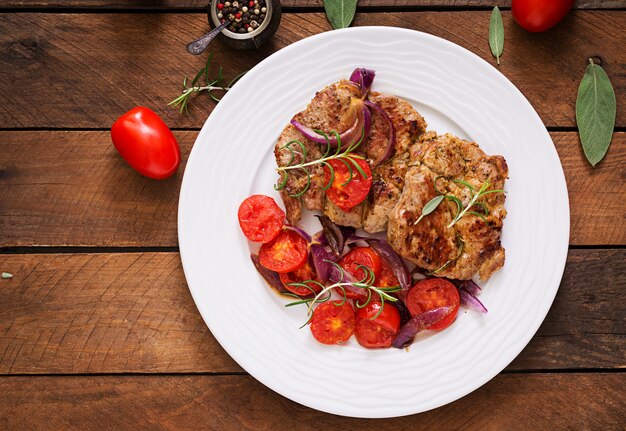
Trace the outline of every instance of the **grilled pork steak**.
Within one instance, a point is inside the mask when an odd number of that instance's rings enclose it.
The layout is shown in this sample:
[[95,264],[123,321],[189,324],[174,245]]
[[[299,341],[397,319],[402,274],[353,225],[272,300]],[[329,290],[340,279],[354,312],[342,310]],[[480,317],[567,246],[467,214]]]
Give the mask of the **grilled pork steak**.
[[478,200],[483,204],[472,208],[473,212],[485,213],[485,206],[489,213],[483,217],[467,213],[451,228],[447,227],[457,214],[457,204],[445,198],[435,211],[416,224],[425,204],[440,193],[459,197],[465,207],[471,199],[470,188],[453,180],[467,181],[477,192],[486,181],[490,182],[490,189],[502,189],[508,174],[507,164],[503,156],[488,156],[475,144],[447,134],[440,136],[433,131],[422,136],[410,150],[410,165],[400,199],[390,215],[387,236],[389,244],[401,255],[418,266],[439,276],[457,279],[470,279],[476,274],[485,281],[504,264],[505,254],[500,241],[501,230],[506,213],[504,207],[505,195],[501,193],[489,194]]
[[[322,189],[325,184],[322,165],[310,166],[310,184],[307,191],[297,197],[292,197],[304,190],[309,180],[303,171],[291,170],[284,189],[280,193],[285,205],[288,222],[295,224],[301,219],[302,208],[321,211],[338,225],[360,228],[371,233],[387,230],[388,242],[401,256],[435,275],[467,280],[477,274],[484,280],[504,264],[504,250],[500,243],[502,222],[506,215],[503,194],[490,194],[480,200],[490,213],[484,218],[470,214],[463,217],[452,228],[447,227],[455,216],[457,205],[445,199],[434,212],[415,224],[425,204],[439,193],[457,196],[466,204],[470,201],[470,190],[454,180],[468,181],[477,191],[488,179],[491,183],[490,188],[501,189],[508,174],[506,162],[502,156],[487,156],[476,144],[448,135],[439,136],[433,132],[425,133],[426,123],[422,116],[407,102],[395,96],[370,92],[366,98],[378,105],[389,115],[396,132],[395,153],[385,162],[372,168],[372,187],[366,200],[346,213],[329,200]],[[341,121],[353,98],[360,97],[360,90],[344,80],[329,86],[318,92],[304,111],[293,118],[309,128],[328,131],[345,131],[348,126]],[[307,153],[307,161],[320,159],[326,146],[309,140],[290,123],[282,132],[275,147],[275,155],[278,167],[288,165],[292,156],[283,146],[295,140],[302,143]],[[377,110],[371,109],[372,123],[368,139],[361,144],[356,153],[365,156],[371,167],[388,145],[389,125]],[[295,155],[290,164],[302,162],[299,145],[291,145]]]
[[[426,130],[426,122],[409,103],[395,96],[372,92],[367,97],[382,108],[390,117],[396,132],[395,155],[384,163],[372,169],[373,185],[368,198],[348,212],[343,211],[327,199],[322,189],[324,185],[323,169],[321,165],[311,167],[311,183],[308,190],[301,197],[291,197],[305,188],[308,180],[304,172],[294,170],[290,171],[286,186],[280,193],[286,208],[287,220],[294,225],[301,217],[302,206],[309,210],[320,210],[338,225],[361,228],[370,233],[385,231],[389,213],[400,197],[409,160],[408,149],[418,136]],[[352,98],[359,97],[359,90],[344,81],[340,81],[325,88],[317,93],[307,108],[293,117],[299,122],[311,128],[327,131],[341,131],[347,127],[341,124],[341,120],[350,105]],[[355,153],[365,156],[370,166],[387,147],[389,132],[389,126],[379,113],[372,109],[372,124],[368,138]],[[290,152],[282,148],[291,141],[298,140],[303,144],[307,152],[307,160],[315,160],[323,155],[324,145],[307,140],[293,125],[289,124],[280,135],[275,148],[275,155],[278,167],[287,165],[291,157]],[[295,159],[296,164],[302,159]],[[293,149],[299,148],[294,144]]]

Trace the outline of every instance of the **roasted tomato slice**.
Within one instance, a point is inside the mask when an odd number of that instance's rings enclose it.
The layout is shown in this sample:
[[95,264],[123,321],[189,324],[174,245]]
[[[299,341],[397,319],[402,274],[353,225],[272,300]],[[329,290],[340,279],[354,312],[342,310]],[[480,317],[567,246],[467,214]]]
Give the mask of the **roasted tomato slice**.
[[[373,272],[377,280],[381,270],[381,259],[375,251],[368,247],[355,247],[339,261],[339,265],[347,272],[354,276],[357,281],[363,280],[367,274],[363,269],[358,266],[364,266],[370,268]],[[346,290],[346,296],[350,299],[364,299],[368,294],[362,289],[363,293],[362,295]]]
[[313,336],[318,342],[325,344],[341,344],[347,341],[353,335],[355,328],[355,315],[353,307],[349,302],[344,302],[337,300],[330,302],[325,302],[317,306],[313,313],[313,316],[310,323],[310,329]]
[[289,283],[302,283],[308,280],[315,280],[315,273],[307,261],[304,265],[294,271],[287,273],[279,274],[279,278],[286,289],[295,294],[303,297],[312,296],[313,292],[318,293],[322,290],[319,284],[311,282],[304,283],[312,289],[311,290],[303,286],[294,286]]
[[241,204],[238,211],[238,218],[240,226],[245,236],[251,241],[265,243],[270,242],[276,238],[281,231],[285,218],[285,214],[281,208],[277,205],[273,198],[263,195],[252,195],[244,200]]
[[379,287],[392,287],[399,286],[400,284],[390,265],[387,262],[387,261],[381,258],[381,266],[380,273],[376,280],[375,285]]
[[381,309],[381,302],[371,302],[367,305],[356,312],[356,326],[355,333],[357,340],[362,346],[370,348],[379,348],[390,347],[396,335],[400,331],[401,321],[400,314],[397,308],[391,303],[385,303],[379,316],[373,319]]
[[460,301],[460,297],[458,291],[454,285],[449,281],[437,278],[430,278],[416,283],[409,291],[406,298],[406,304],[412,316],[420,314],[427,311],[441,307],[453,307],[448,315],[438,322],[430,326],[429,329],[438,330],[444,329],[450,325],[455,319],[458,313]]
[[282,230],[273,242],[263,244],[259,251],[259,261],[265,267],[280,274],[294,271],[306,263],[308,253],[306,241],[299,235],[295,232],[290,230]]
[[[352,177],[350,180],[350,171],[345,163],[339,160],[334,159],[327,162],[334,168],[334,178],[330,187],[326,190],[326,194],[333,203],[342,210],[347,212],[360,203],[367,197],[372,185],[372,174],[369,166],[365,160],[361,159],[355,159],[366,175],[365,179],[351,163],[352,173]],[[324,180],[326,185],[331,179],[331,171],[325,164],[324,169]]]

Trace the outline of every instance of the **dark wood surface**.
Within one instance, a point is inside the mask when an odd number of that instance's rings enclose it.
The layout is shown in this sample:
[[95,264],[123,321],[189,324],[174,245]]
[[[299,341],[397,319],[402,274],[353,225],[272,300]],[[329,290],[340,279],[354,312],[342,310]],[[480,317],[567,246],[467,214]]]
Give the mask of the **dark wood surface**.
[[[76,0],[58,0],[54,1],[36,0],[8,0],[3,3],[3,7],[19,9],[35,7],[45,9],[63,8],[116,9],[147,9],[151,10],[170,9],[194,10],[204,8],[210,0]],[[492,8],[497,5],[501,8],[507,8],[511,6],[511,0],[380,0],[359,0],[358,9],[370,7],[381,8],[409,7],[439,9]],[[626,0],[577,0],[574,8],[583,9],[609,9],[626,8]],[[323,8],[323,0],[281,0],[282,6],[286,8]]]
[[[624,430],[626,423],[626,303],[623,298],[626,285],[626,111],[622,107],[626,88],[626,0],[581,0],[561,24],[544,34],[527,34],[512,21],[509,1],[477,0],[360,0],[354,26],[384,25],[410,28],[438,35],[459,44],[495,65],[486,40],[490,10],[495,3],[503,7],[506,41],[500,69],[528,98],[549,130],[561,160],[568,185],[571,211],[570,250],[563,280],[551,310],[531,343],[500,375],[470,395],[439,409],[409,417],[375,421],[343,418],[305,408],[269,390],[245,373],[223,350],[201,320],[186,285],[177,248],[176,207],[184,164],[198,131],[215,104],[203,95],[194,101],[189,117],[165,106],[177,94],[184,75],[193,75],[205,60],[187,55],[183,45],[208,29],[202,0],[9,0],[0,5],[0,270],[14,273],[13,279],[0,279],[0,429],[89,429],[382,429],[386,430],[445,429],[573,429]],[[175,177],[159,183],[139,176],[121,160],[111,145],[108,129],[117,117],[138,103],[155,109],[175,131],[182,148],[183,164]],[[593,170],[583,158],[575,123],[575,95],[589,57],[601,62],[611,79],[618,99],[617,129],[605,160]],[[319,0],[286,0],[281,27],[269,45],[243,56],[216,42],[212,49],[227,78],[242,72],[283,47],[311,35],[330,30]]]
[[[107,128],[131,106],[142,103],[158,112],[172,128],[200,128],[214,105],[208,97],[201,97],[188,116],[182,116],[166,104],[177,96],[185,74],[193,76],[203,66],[206,57],[192,57],[184,49],[184,44],[209,30],[205,15],[197,14],[91,14],[87,13],[67,14],[12,13],[0,15],[0,124],[5,128]],[[503,13],[507,45],[499,69],[524,93],[548,127],[575,128],[575,94],[590,57],[598,58],[611,78],[616,94],[626,94],[626,53],[623,36],[626,32],[626,11],[574,11],[555,29],[541,34],[529,34],[516,25],[508,11]],[[490,11],[424,12],[369,13],[357,14],[354,25],[383,25],[411,28],[444,37],[468,49],[495,65],[487,42]],[[300,39],[331,29],[323,13],[285,13],[275,37],[257,51],[235,54],[222,44],[216,43],[214,49],[216,62],[223,66],[225,77],[233,77],[250,68],[272,53]],[[626,127],[626,110],[619,109],[616,122],[618,127]]]
[[623,394],[626,378],[625,373],[533,374],[502,374],[468,396],[436,410],[419,415],[383,420],[363,420],[323,414],[280,397],[250,377],[243,375],[217,376],[191,376],[169,375],[157,376],[7,377],[0,381],[0,402],[6,412],[0,422],[13,429],[79,429],[84,431],[106,429],[139,429],[172,430],[189,429],[240,430],[244,429],[265,430],[289,429],[296,430],[369,430],[407,431],[440,429],[501,430],[546,429],[545,424],[551,424],[550,429],[576,429],[621,430],[626,420],[626,402]]

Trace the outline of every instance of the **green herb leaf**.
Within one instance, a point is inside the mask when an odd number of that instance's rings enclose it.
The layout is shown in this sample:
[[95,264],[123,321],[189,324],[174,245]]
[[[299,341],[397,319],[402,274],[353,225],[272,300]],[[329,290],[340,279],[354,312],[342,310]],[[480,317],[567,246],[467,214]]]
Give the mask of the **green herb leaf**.
[[616,99],[613,87],[606,73],[601,66],[594,64],[593,60],[589,59],[590,63],[587,67],[579,87],[576,103],[576,117],[580,138],[585,155],[593,167],[602,160],[608,149],[612,138],[616,115]]
[[14,276],[10,273],[6,272],[2,272],[2,276],[1,274],[2,279],[9,279],[13,277]]
[[354,17],[356,10],[357,0],[324,0],[324,6],[327,17],[334,29],[346,28],[350,25]]
[[503,52],[504,40],[504,32],[502,18],[499,8],[496,5],[493,10],[490,18],[489,33],[489,43],[491,51],[493,55],[497,60],[497,64],[501,64],[500,63],[499,59]]
[[438,195],[425,204],[422,210],[422,212],[420,216],[414,224],[418,224],[421,220],[424,217],[428,215],[434,211],[444,199],[444,195]]

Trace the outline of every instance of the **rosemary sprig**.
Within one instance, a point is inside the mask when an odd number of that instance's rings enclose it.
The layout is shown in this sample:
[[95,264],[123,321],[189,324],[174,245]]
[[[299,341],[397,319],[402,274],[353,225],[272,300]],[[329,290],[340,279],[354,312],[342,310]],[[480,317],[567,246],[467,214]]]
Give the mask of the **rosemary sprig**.
[[[206,91],[210,98],[216,102],[220,101],[221,97],[216,96],[213,92],[218,91],[225,93],[232,88],[232,87],[246,72],[241,73],[231,80],[228,84],[224,84],[223,73],[223,69],[221,66],[218,68],[217,77],[211,80],[209,73],[213,54],[212,52],[208,57],[207,61],[204,67],[200,70],[192,81],[190,85],[186,85],[188,79],[185,75],[183,82],[182,94],[167,104],[170,106],[179,108],[180,113],[188,113],[188,106],[190,99],[193,94],[198,94]],[[199,85],[201,79],[204,79],[205,86]]]
[[[307,183],[303,189],[294,194],[290,194],[291,197],[300,197],[310,188],[311,182],[311,175],[310,167],[321,164],[329,169],[330,174],[330,178],[328,182],[322,189],[323,190],[330,188],[335,178],[335,170],[329,161],[334,160],[338,160],[345,164],[349,172],[349,177],[342,185],[348,184],[352,179],[354,174],[352,169],[356,169],[363,178],[367,178],[367,175],[361,166],[357,162],[358,159],[363,160],[363,156],[354,153],[359,147],[363,141],[365,136],[365,131],[363,128],[360,139],[343,150],[339,133],[335,131],[330,132],[337,138],[337,147],[333,153],[330,139],[327,134],[320,130],[314,130],[326,139],[326,149],[321,158],[309,161],[307,161],[307,153],[306,148],[302,142],[298,140],[292,140],[280,148],[280,150],[287,150],[290,154],[290,158],[286,165],[275,169],[281,175],[281,179],[274,188],[278,191],[285,189],[290,173],[289,171],[295,170],[299,170],[305,173],[307,179]],[[293,164],[296,158],[296,154],[300,156],[300,163]],[[296,149],[292,148],[295,144]]]
[[[317,304],[325,302],[331,299],[332,295],[332,291],[336,289],[340,291],[343,297],[341,301],[338,305],[343,305],[347,299],[346,290],[347,285],[367,290],[368,296],[364,303],[356,299],[355,304],[357,308],[362,308],[368,305],[376,294],[381,304],[379,311],[370,320],[375,320],[382,312],[384,307],[385,301],[396,302],[398,299],[389,294],[400,290],[401,286],[383,287],[374,286],[375,276],[372,270],[368,267],[361,265],[357,266],[365,272],[363,279],[358,281],[344,281],[345,277],[345,271],[335,262],[328,260],[324,261],[335,266],[340,273],[339,281],[330,285],[326,286],[315,280],[308,280],[301,282],[288,283],[291,286],[308,288],[315,296],[311,298],[304,298],[294,294],[289,295],[299,299],[284,306],[289,307],[303,304],[307,304],[307,315],[309,318],[302,327],[309,323],[313,312],[313,307]],[[317,293],[309,284],[312,283],[322,289]]]
[[[440,194],[426,203],[419,218],[412,224],[417,225],[423,217],[433,212],[444,199],[453,201],[457,206],[457,212],[452,221],[448,224],[447,228],[453,227],[461,218],[467,214],[475,215],[479,217],[486,223],[486,218],[489,214],[489,209],[485,203],[479,201],[480,198],[489,194],[498,193],[507,193],[503,190],[499,189],[493,189],[489,190],[491,183],[489,179],[483,183],[477,192],[471,184],[463,180],[451,180],[454,182],[462,185],[468,188],[470,192],[470,200],[468,204],[464,205],[461,199],[453,195],[447,195],[438,190],[436,186],[437,181],[441,176],[435,178],[434,185],[435,191]],[[475,211],[470,211],[475,205],[482,209],[483,213]]]
[[[447,227],[450,228],[456,224],[464,215],[471,214],[479,216],[486,222],[485,217],[489,215],[488,207],[483,203],[478,201],[480,198],[489,194],[498,193],[505,193],[505,191],[500,189],[494,189],[488,190],[491,185],[490,179],[487,179],[477,192],[471,184],[462,180],[452,180],[456,183],[466,186],[470,191],[471,196],[468,204],[464,208],[462,202],[457,197],[455,201],[457,204],[459,210],[454,218]],[[475,205],[480,206],[485,211],[484,215],[474,211],[468,211]]]

